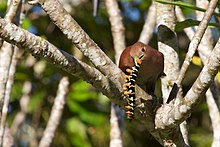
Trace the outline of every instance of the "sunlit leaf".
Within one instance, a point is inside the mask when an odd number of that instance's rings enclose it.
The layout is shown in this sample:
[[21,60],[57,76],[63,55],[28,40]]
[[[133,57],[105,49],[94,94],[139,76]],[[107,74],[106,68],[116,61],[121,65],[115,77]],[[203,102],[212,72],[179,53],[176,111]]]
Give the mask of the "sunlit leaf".
[[73,146],[82,147],[89,147],[91,146],[88,140],[87,131],[86,127],[79,119],[75,118],[70,118],[72,119],[68,119],[67,122],[66,129],[68,132],[70,140],[73,145]]
[[69,97],[75,101],[85,101],[91,99],[93,99],[97,97],[97,92],[96,92],[93,90],[91,85],[84,81],[80,80],[76,82],[72,85],[72,91],[70,92]]
[[220,72],[218,72],[216,76],[218,83],[220,83]]
[[201,58],[197,56],[193,56],[192,61],[192,63],[198,66],[201,66],[202,64]]
[[46,93],[45,91],[37,91],[36,94],[35,92],[33,96],[32,96],[28,105],[28,112],[32,112],[38,108],[39,108],[40,104],[45,97]]
[[21,98],[22,94],[23,83],[22,85],[22,83],[18,83],[18,82],[14,84],[11,96],[11,102],[12,102]]
[[95,113],[88,111],[85,113],[81,113],[80,118],[84,121],[89,124],[97,127],[101,125],[104,121],[104,119],[103,114],[99,113]]
[[31,23],[30,19],[26,19],[28,18],[24,19],[22,24],[22,28],[26,29],[26,30],[30,28],[32,24]]

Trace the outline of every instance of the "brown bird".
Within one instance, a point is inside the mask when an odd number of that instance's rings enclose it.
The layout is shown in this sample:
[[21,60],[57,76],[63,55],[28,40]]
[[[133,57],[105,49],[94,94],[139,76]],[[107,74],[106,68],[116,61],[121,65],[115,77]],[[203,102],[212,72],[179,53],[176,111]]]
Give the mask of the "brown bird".
[[163,73],[164,67],[164,57],[162,53],[153,48],[148,45],[144,44],[140,42],[136,42],[136,43],[126,48],[122,53],[120,57],[119,66],[119,67],[125,74],[130,75],[129,70],[126,69],[133,69],[131,68],[135,65],[134,61],[134,57],[143,55],[142,61],[140,67],[137,77],[136,82],[139,86],[149,94],[154,94],[155,85],[158,78],[165,74]]
[[128,110],[126,112],[128,120],[132,120],[134,118],[135,102],[135,85],[136,83],[144,90],[149,94],[153,96],[154,96],[154,92],[155,86],[157,79],[161,77],[164,73],[163,74],[164,64],[164,57],[162,53],[151,47],[140,42],[138,42],[126,48],[122,53],[120,57],[119,66],[119,67],[126,75],[126,81],[124,85],[123,86],[127,88],[124,92],[124,96],[128,96],[128,105],[124,107]]

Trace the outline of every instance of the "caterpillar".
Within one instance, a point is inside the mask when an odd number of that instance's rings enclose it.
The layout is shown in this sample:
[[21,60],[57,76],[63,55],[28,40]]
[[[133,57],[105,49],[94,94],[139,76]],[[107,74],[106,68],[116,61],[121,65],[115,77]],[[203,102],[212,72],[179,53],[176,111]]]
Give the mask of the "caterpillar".
[[127,117],[129,120],[133,120],[134,118],[135,102],[135,86],[136,80],[140,67],[140,66],[142,62],[142,60],[144,56],[142,53],[140,56],[134,56],[133,58],[134,62],[134,66],[130,69],[126,69],[126,72],[130,74],[131,75],[126,75],[125,77],[126,81],[124,85],[123,86],[127,89],[124,91],[124,95],[128,97],[128,105],[127,105],[124,107],[128,110],[124,113],[126,113]]

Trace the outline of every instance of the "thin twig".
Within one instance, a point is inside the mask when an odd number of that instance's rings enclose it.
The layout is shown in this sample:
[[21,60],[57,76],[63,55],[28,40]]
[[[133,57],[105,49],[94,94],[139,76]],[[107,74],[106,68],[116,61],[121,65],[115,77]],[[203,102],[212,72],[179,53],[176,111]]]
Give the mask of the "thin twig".
[[23,87],[23,91],[22,89],[23,94],[20,100],[20,108],[21,108],[20,112],[17,113],[12,123],[11,127],[11,131],[13,136],[15,135],[18,129],[22,122],[24,122],[26,115],[30,99],[30,95],[32,88],[32,83],[29,81],[25,81]]
[[180,86],[187,70],[189,66],[193,56],[195,52],[198,47],[201,40],[204,34],[210,20],[218,1],[219,0],[211,0],[209,4],[209,6],[206,12],[205,13],[203,18],[200,24],[199,25],[197,30],[190,43],[189,48],[184,61],[182,66],[180,72],[177,82],[177,85]]
[[119,8],[118,4],[116,0],[106,0],[105,2],[108,14],[109,14],[109,18],[111,25],[111,29],[113,38],[115,54],[115,63],[118,64],[119,64],[119,59],[122,52],[125,48],[126,47],[125,42],[125,38],[124,31],[125,29],[122,20],[121,12]]
[[[31,53],[34,56],[45,59],[49,63],[53,64],[57,67],[62,69],[69,73],[90,83],[98,90],[104,94],[111,99],[111,101],[123,107],[125,103],[122,98],[123,98],[122,94],[123,90],[122,84],[124,83],[123,75],[124,75],[122,71],[116,66],[117,70],[120,71],[118,74],[114,74],[116,69],[111,69],[109,66],[109,73],[111,74],[110,78],[105,76],[100,72],[96,69],[74,58],[74,57],[63,51],[58,49],[47,41],[28,32],[20,28],[13,24],[7,22],[3,19],[0,19],[0,37],[7,41],[25,49],[26,51]],[[136,115],[148,130],[161,144],[162,142],[159,133],[155,130],[154,125],[154,121],[152,109],[151,110],[153,98],[138,86],[137,85],[136,94],[137,100]]]
[[[213,147],[216,146],[216,147],[219,146],[220,134],[219,135],[220,129],[220,125],[219,127],[220,121],[220,115],[218,105],[218,95],[214,96],[213,95],[210,89],[208,89],[206,93],[206,99],[208,106],[209,110],[209,114],[211,119],[213,130],[214,135],[213,140]],[[203,64],[207,64],[207,60],[211,53],[213,41],[211,38],[211,29],[209,28],[208,27],[205,33],[199,46],[198,45],[198,50],[200,57],[202,60]],[[180,8],[178,6],[176,9],[178,13],[177,12],[177,17],[179,21],[181,21],[185,20],[185,18]],[[184,30],[189,39],[192,39],[194,34],[194,32],[192,28],[186,28]],[[201,13],[197,13],[197,17],[199,14],[201,19]],[[203,1],[203,2],[207,3],[209,1]],[[196,2],[198,3],[202,1],[200,1]],[[217,100],[215,100],[216,98],[214,97],[217,97]],[[215,86],[214,88],[216,88]]]
[[43,137],[41,139],[39,145],[39,147],[48,147],[50,146],[55,135],[55,132],[58,126],[61,119],[65,103],[65,99],[68,92],[68,90],[69,82],[68,77],[63,77],[60,81],[57,93],[57,95],[54,102],[49,119],[45,130],[44,131]]
[[[217,86],[213,83],[206,93],[206,100],[208,107],[209,111],[209,115],[211,120],[213,131],[213,138],[212,147],[216,147],[220,146],[220,119],[219,102],[219,98]],[[207,59],[210,55],[213,48],[213,44],[212,33],[210,28],[207,28],[207,29],[198,48],[198,51],[203,63],[205,64],[207,63]],[[204,0],[200,0],[200,1],[197,0],[197,5],[198,7],[202,7],[206,9],[208,6],[208,1]],[[197,19],[198,19],[202,18],[202,14],[201,12],[197,12]],[[215,92],[213,92],[211,90],[212,88]],[[217,95],[216,93],[217,90]]]
[[[0,118],[0,146],[1,146],[3,141],[4,129],[7,115],[6,108],[3,112],[3,105],[4,107],[4,108],[7,107],[5,101],[9,102],[9,99],[11,97],[7,97],[8,99],[5,100],[6,96],[6,90],[10,90],[8,89],[6,89],[6,87],[8,79],[9,72],[11,61],[11,59],[13,55],[13,49],[12,45],[6,42],[4,42],[1,50],[0,57],[1,61],[0,62],[0,82],[0,109],[1,113]],[[8,91],[7,93],[9,93]]]
[[[15,63],[14,61],[12,66],[12,60],[14,52],[14,46],[6,42],[4,42],[2,48],[1,47],[0,57],[1,61],[0,62],[0,73],[1,77],[0,81],[0,112],[1,110],[0,119],[1,117],[0,126],[0,144],[1,146],[3,142],[4,130],[6,122],[7,114],[8,110],[8,106],[10,99],[11,90],[13,85],[13,79],[15,72],[16,61]],[[5,16],[5,20],[9,22],[12,22],[14,18],[19,7],[20,0],[14,1],[16,0],[12,0],[9,4],[6,15]]]
[[[115,63],[118,64],[119,64],[120,55],[125,48],[125,43],[124,26],[122,20],[121,12],[119,8],[118,4],[116,0],[105,0],[105,3],[107,11],[109,15],[109,19],[111,26],[111,30],[113,38],[115,54]],[[124,115],[124,111],[117,105],[113,103],[111,105],[111,109],[110,128],[110,147],[116,147],[114,146],[121,147],[123,146],[123,133]]]
[[193,85],[187,93],[183,100],[180,104],[175,107],[172,106],[172,104],[166,104],[159,108],[156,115],[155,119],[155,123],[158,128],[162,128],[164,129],[168,127],[169,128],[174,128],[189,117],[192,111],[194,110],[201,100],[200,96],[206,92],[210,85],[213,81],[216,74],[217,74],[218,70],[220,67],[220,49],[219,51],[220,45],[220,39],[219,39],[208,60],[208,62],[203,68]]
[[[116,77],[122,79],[118,81],[116,80],[111,80],[96,69],[95,68],[88,65],[79,60],[78,60],[69,54],[63,51],[58,49],[47,41],[42,38],[39,37],[32,34],[27,31],[20,28],[13,24],[7,22],[3,19],[0,19],[0,37],[4,38],[5,40],[14,44],[18,46],[19,47],[23,47],[26,51],[31,53],[34,56],[36,56],[44,59],[48,62],[60,68],[61,68],[69,73],[86,81],[90,83],[95,87],[106,95],[111,98],[113,98],[112,101],[117,103],[122,104],[122,100],[118,98],[122,96],[123,87],[121,86],[124,80],[122,78],[124,74],[118,69],[121,72],[111,78],[115,79]],[[118,68],[117,65],[116,68]]]
[[144,43],[147,44],[148,44],[150,40],[153,35],[154,30],[156,22],[156,8],[154,0],[152,0],[152,2],[149,8],[148,9],[147,15],[145,21],[145,23],[141,32],[139,39],[139,41]]
[[33,1],[29,1],[29,3],[34,4],[39,3],[44,10],[49,16],[51,19],[60,29],[67,37],[69,39],[73,42],[76,46],[94,65],[97,68],[105,75],[111,77],[112,73],[109,71],[114,71],[115,76],[116,75],[120,74],[121,71],[112,61],[99,47],[89,36],[79,25],[72,17],[63,7],[58,0],[31,0]]

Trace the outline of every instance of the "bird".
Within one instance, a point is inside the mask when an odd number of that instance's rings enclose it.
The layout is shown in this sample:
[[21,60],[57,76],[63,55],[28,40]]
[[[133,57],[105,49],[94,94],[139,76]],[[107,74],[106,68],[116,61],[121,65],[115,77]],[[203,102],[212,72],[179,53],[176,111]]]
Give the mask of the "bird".
[[160,77],[165,75],[164,72],[164,55],[160,52],[152,47],[141,42],[137,42],[132,45],[127,47],[122,53],[120,57],[119,64],[119,68],[126,74],[125,79],[126,77],[126,81],[123,86],[126,87],[124,94],[129,96],[128,106],[124,106],[129,110],[126,113],[128,118],[131,119],[134,117],[135,99],[135,84],[139,85],[139,86],[149,94],[153,96],[154,96],[154,93],[156,82]]

